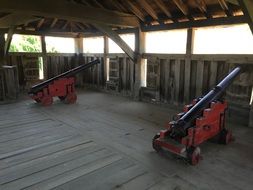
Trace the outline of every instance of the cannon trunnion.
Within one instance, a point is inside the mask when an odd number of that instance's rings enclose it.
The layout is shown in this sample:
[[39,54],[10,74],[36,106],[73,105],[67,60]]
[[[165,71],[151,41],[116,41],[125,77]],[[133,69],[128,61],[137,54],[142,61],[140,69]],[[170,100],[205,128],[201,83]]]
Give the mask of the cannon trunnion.
[[222,94],[225,90],[240,73],[240,67],[237,67],[228,75],[215,87],[208,93],[204,97],[193,100],[191,104],[185,106],[183,112],[178,114],[176,119],[168,123],[165,130],[161,130],[153,139],[152,144],[154,149],[158,152],[163,150],[167,150],[172,153],[180,156],[186,159],[190,164],[195,165],[198,163],[201,158],[199,145],[209,139],[214,138],[221,144],[228,144],[232,139],[232,132],[225,127],[225,113],[227,109],[227,102],[221,99]]

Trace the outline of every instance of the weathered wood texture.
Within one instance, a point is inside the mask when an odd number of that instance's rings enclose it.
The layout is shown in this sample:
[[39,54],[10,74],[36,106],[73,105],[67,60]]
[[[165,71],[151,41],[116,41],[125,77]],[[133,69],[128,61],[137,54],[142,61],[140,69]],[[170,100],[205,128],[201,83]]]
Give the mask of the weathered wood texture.
[[5,84],[4,86],[5,82],[5,81],[3,69],[0,69],[0,101],[4,101],[5,99]]
[[252,95],[253,81],[253,58],[251,55],[247,56],[238,56],[237,59],[233,59],[233,56],[223,56],[225,57],[217,56],[192,56],[189,60],[189,56],[158,56],[150,55],[146,54],[147,62],[147,87],[141,89],[141,99],[145,101],[153,101],[166,103],[179,104],[189,103],[190,100],[205,94],[212,88],[233,68],[237,66],[242,66],[242,72],[239,76],[226,91],[226,100],[229,102],[231,115],[237,112],[236,116],[241,116],[243,124],[247,125],[249,120],[250,104],[250,100]]
[[[76,75],[76,84],[81,87],[84,86],[101,89],[106,88],[107,75],[105,74],[106,70],[106,67],[104,59],[108,57],[109,61],[115,60],[114,64],[117,69],[113,68],[108,68],[110,72],[112,77],[108,79],[110,83],[112,80],[113,75],[118,77],[117,81],[119,87],[116,93],[122,93],[130,96],[133,90],[132,86],[134,74],[133,62],[124,54],[109,54],[105,56],[102,54],[52,54],[46,54],[46,56],[42,53],[12,53],[8,58],[8,65],[15,65],[18,67],[19,77],[19,85],[24,88],[28,88],[32,85],[39,82],[38,63],[40,58],[44,57],[44,61],[46,58],[46,63],[43,64],[44,70],[44,75],[45,79],[51,78],[64,72],[81,64],[87,63],[95,59],[99,59],[101,63],[96,65],[81,73]],[[32,75],[27,78],[27,69],[31,74],[31,69],[36,69],[36,73],[32,72],[35,75]],[[33,60],[33,67],[31,66],[27,67],[27,60]]]
[[[233,68],[237,66],[242,66],[242,72],[240,76],[236,80],[227,91],[227,97],[232,101],[239,101],[241,105],[248,105],[251,97],[251,91],[253,83],[252,81],[253,73],[253,59],[252,55],[247,58],[241,57],[241,60],[228,60],[228,57],[214,59],[214,56],[206,57],[196,56],[191,58],[191,61],[186,64],[185,57],[183,56],[170,56],[162,58],[158,56],[148,55],[146,53],[145,57],[148,59],[147,66],[147,87],[153,89],[157,91],[161,94],[161,101],[165,101],[173,103],[182,103],[186,100],[184,94],[186,94],[193,98],[197,96],[200,96],[208,92],[218,82]],[[166,74],[160,74],[161,69],[164,73],[164,64],[168,64]],[[184,88],[186,80],[188,80],[187,83],[190,83],[190,88]],[[185,78],[186,69],[190,69],[190,73],[188,73],[189,77]],[[171,92],[171,96],[163,94],[166,92]],[[159,81],[165,81],[162,86]]]
[[[239,113],[245,113],[247,118],[249,117],[249,102],[251,97],[253,82],[253,59],[252,55],[191,55],[180,55],[144,54],[143,58],[147,59],[147,87],[142,87],[140,93],[142,100],[178,104],[189,103],[190,100],[206,93],[230,71],[235,66],[240,65],[243,69],[242,73],[226,92],[226,99],[239,110],[244,108],[245,112]],[[136,78],[136,69],[132,61],[128,58],[126,54],[73,54],[47,54],[47,71],[46,75],[50,78],[77,66],[80,64],[89,62],[97,58],[101,60],[101,63],[77,75],[77,86],[85,86],[102,89],[107,89],[108,84],[115,86],[109,91],[125,95],[134,95],[134,86]],[[17,65],[19,73],[19,82],[21,86],[25,84],[23,57],[28,55],[16,53],[9,56],[9,61],[10,65]],[[108,58],[113,63],[113,67],[106,67],[104,60]],[[43,54],[33,54],[33,56],[41,57]],[[107,68],[109,73],[109,79],[107,76]]]
[[0,190],[33,189],[86,190],[105,190],[109,189],[136,190],[148,189],[155,190],[170,189],[205,190],[214,189],[220,190],[229,189],[238,189],[251,190],[253,183],[251,176],[253,167],[252,140],[253,130],[245,127],[228,122],[227,125],[232,128],[236,141],[226,146],[222,146],[211,142],[206,142],[201,146],[203,159],[198,166],[193,167],[170,155],[161,156],[152,149],[152,138],[160,129],[164,128],[164,124],[177,112],[174,107],[166,107],[133,101],[122,97],[84,90],[86,91],[79,91],[77,103],[73,105],[67,105],[57,101],[50,107],[44,108],[38,105],[31,100],[27,99],[14,104],[0,105]]
[[123,26],[130,27],[128,26],[137,27],[139,23],[138,19],[133,15],[114,11],[110,11],[106,9],[102,9],[96,8],[89,6],[73,4],[66,1],[56,0],[52,1],[46,0],[34,3],[33,1],[29,0],[23,0],[21,5],[17,0],[10,1],[2,0],[0,10],[2,12],[17,12],[19,13],[37,16],[46,17],[58,18],[65,19],[70,21],[94,23],[99,23],[111,25],[115,26]]
[[[253,58],[251,55],[245,56],[241,55],[235,56],[230,55],[224,56],[216,56],[194,55],[190,58],[182,55],[159,55],[155,56],[151,54],[144,54],[144,56],[147,60],[147,90],[150,89],[156,92],[153,98],[157,101],[176,103],[189,102],[188,98],[192,99],[205,93],[209,90],[229,72],[229,70],[238,65],[242,66],[243,72],[240,76],[227,91],[227,97],[241,105],[248,105],[251,96],[253,68]],[[104,54],[83,54],[78,55],[74,54],[47,54],[47,71],[46,76],[50,78],[77,66],[80,64],[89,62],[96,58],[100,59],[101,63],[89,69],[81,74],[77,74],[77,78],[82,78],[82,80],[78,80],[78,85],[88,84],[95,87],[105,87],[106,78],[104,61],[105,57]],[[124,54],[109,54],[105,56],[111,61],[114,66],[109,68],[109,76],[118,78],[119,88],[118,92],[131,91],[135,76],[135,71],[134,66],[130,59]],[[9,65],[17,65],[19,73],[19,82],[21,86],[24,85],[24,80],[26,80],[24,74],[25,67],[24,66],[24,57],[30,56],[35,57],[41,57],[43,54],[37,54],[13,53],[8,58]],[[141,89],[145,91],[145,87]]]

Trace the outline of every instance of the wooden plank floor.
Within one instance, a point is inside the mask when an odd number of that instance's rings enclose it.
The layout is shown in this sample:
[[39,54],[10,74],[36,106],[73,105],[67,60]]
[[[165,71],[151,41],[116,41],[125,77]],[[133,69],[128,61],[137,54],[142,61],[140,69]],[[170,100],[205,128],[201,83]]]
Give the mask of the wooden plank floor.
[[153,151],[151,144],[152,138],[156,132],[162,129],[168,119],[177,111],[168,107],[153,105],[140,102],[135,102],[125,98],[96,92],[79,92],[78,103],[73,105],[66,105],[57,101],[50,107],[42,107],[27,99],[21,100],[17,103],[0,105],[0,190],[31,189],[68,189],[72,190],[87,189],[148,189],[152,190],[169,189],[179,190],[188,189],[253,189],[253,130],[242,126],[234,126],[230,123],[237,140],[228,146],[219,145],[207,142],[201,146],[202,154],[204,158],[199,165],[193,167],[183,161],[172,156],[162,156]]

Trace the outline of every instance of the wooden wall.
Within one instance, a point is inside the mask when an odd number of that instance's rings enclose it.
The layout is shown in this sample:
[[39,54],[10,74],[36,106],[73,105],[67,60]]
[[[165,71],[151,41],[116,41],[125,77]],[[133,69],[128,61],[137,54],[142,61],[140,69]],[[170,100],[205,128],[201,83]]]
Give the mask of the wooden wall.
[[[142,88],[141,98],[144,100],[153,100],[166,103],[181,104],[189,102],[192,99],[206,93],[233,68],[238,65],[242,67],[243,71],[240,76],[227,91],[227,96],[235,102],[240,102],[241,105],[247,105],[250,100],[251,93],[253,82],[253,55],[194,55],[190,57],[182,55],[144,54],[143,58],[147,59],[147,86]],[[106,88],[106,68],[109,67],[109,80],[115,79],[118,83],[117,93],[130,93],[133,89],[135,70],[133,62],[124,54],[110,54],[106,56],[109,60],[109,66],[106,66],[104,59],[104,54],[85,54],[81,55],[73,54],[47,54],[47,64],[45,74],[50,78],[55,76],[79,65],[96,59],[100,59],[101,63],[85,71],[77,76],[77,85],[82,86],[86,85],[103,88]],[[19,82],[21,86],[25,85],[24,68],[25,57],[41,57],[42,55],[38,53],[11,53],[8,60],[9,65],[17,65],[19,73]]]
[[147,60],[147,86],[141,88],[141,99],[144,101],[148,101],[178,105],[182,105],[186,103],[190,103],[191,100],[207,93],[211,89],[236,66],[239,66],[243,69],[240,75],[226,91],[226,99],[229,103],[230,106],[229,113],[237,116],[242,119],[243,124],[247,125],[250,111],[250,100],[252,95],[253,83],[253,55],[194,55],[190,57],[182,55],[163,55],[145,54],[144,56]]
[[151,98],[157,101],[168,102],[177,104],[180,103],[186,103],[190,100],[206,93],[218,83],[232,69],[237,66],[242,66],[242,72],[235,82],[231,85],[227,91],[227,95],[229,99],[240,102],[241,105],[248,105],[251,97],[251,92],[253,84],[253,56],[244,56],[240,55],[236,56],[232,55],[223,56],[219,55],[208,56],[202,55],[197,55],[190,58],[182,55],[159,55],[145,54],[144,56],[147,60],[147,88],[143,88],[143,98],[145,98],[145,91],[155,91],[154,95]]
[[[61,53],[53,54],[48,53],[46,57],[46,64],[44,63],[44,75],[48,77],[43,80],[51,78],[79,65],[85,63],[87,63],[95,59],[100,59],[100,64],[96,65],[81,73],[76,76],[77,86],[81,87],[86,86],[94,88],[105,89],[107,85],[106,66],[105,58],[104,54],[86,54],[82,55]],[[133,88],[133,73],[134,69],[133,64],[130,60],[125,54],[112,54],[105,57],[109,59],[109,62],[114,62],[116,70],[114,72],[115,75],[118,76],[118,89],[114,93],[122,93],[130,95]],[[40,82],[38,74],[34,77],[30,77],[27,79],[25,70],[27,69],[26,66],[27,60],[37,60],[44,55],[40,53],[10,53],[8,60],[8,65],[17,65],[19,73],[19,83],[20,87],[24,89],[28,89],[32,84]],[[34,66],[35,70],[38,66]],[[36,65],[35,61],[33,65]],[[112,71],[108,72],[112,74]]]
[[[249,104],[252,92],[253,82],[253,55],[190,55],[192,56],[182,55],[150,54],[143,54],[143,58],[147,60],[147,70],[146,87],[142,87],[140,93],[140,99],[144,101],[181,105],[188,103],[194,98],[198,97],[206,93],[212,88],[233,68],[237,66],[241,66],[243,70],[239,77],[233,83],[226,92],[226,98],[239,114],[249,114],[250,108]],[[50,78],[77,66],[80,64],[89,62],[97,58],[102,62],[77,76],[77,86],[94,88],[111,92],[123,95],[131,96],[134,94],[135,72],[135,64],[124,54],[59,54],[47,54],[46,59],[47,62],[45,74]],[[27,82],[24,75],[24,61],[27,56],[42,57],[40,53],[11,53],[8,60],[9,65],[17,65],[19,73],[19,85],[22,87],[33,84]],[[109,67],[109,80],[108,82],[106,74]],[[109,65],[105,62],[109,58]],[[113,89],[111,85],[115,85]],[[35,80],[34,83],[39,82]]]

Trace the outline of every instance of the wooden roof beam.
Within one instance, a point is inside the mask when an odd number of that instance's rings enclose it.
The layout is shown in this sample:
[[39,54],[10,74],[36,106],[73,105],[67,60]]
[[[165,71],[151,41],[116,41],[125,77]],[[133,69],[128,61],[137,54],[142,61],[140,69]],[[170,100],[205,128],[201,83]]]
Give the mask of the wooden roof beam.
[[167,24],[160,25],[148,26],[142,25],[142,31],[146,32],[151,31],[168,30],[177,29],[181,29],[199,27],[215,26],[222,25],[227,25],[245,23],[247,22],[247,20],[245,16],[235,16],[233,17],[226,17],[207,19],[199,20],[182,22]]
[[226,1],[236,5],[239,5],[238,0],[226,0]]
[[83,31],[84,29],[85,31],[85,27],[80,23],[75,23],[76,26]]
[[123,3],[125,3],[129,8],[140,20],[144,22],[145,21],[145,17],[139,8],[132,3],[131,1],[126,1],[124,0]]
[[105,9],[105,7],[100,3],[96,0],[93,0],[94,4],[100,8]]
[[74,30],[75,25],[74,24],[71,20],[69,24],[70,26],[70,32],[73,32]]
[[173,1],[176,5],[181,11],[184,15],[188,15],[189,14],[189,10],[187,6],[186,6],[182,0],[173,0]]
[[8,31],[7,38],[5,42],[4,53],[4,55],[5,59],[8,54],[12,39],[12,38],[14,34],[15,29],[16,27],[15,26],[11,26]]
[[65,30],[66,29],[70,22],[68,21],[67,20],[63,26],[62,25],[62,30]]
[[206,4],[204,0],[194,0],[197,5],[199,9],[202,13],[206,13],[207,12],[207,8]]
[[[17,29],[13,32],[16,34],[27,35],[31,35],[46,36],[63,37],[72,37],[74,38],[80,36],[80,34],[76,32],[77,33],[66,32],[68,31],[62,32],[62,30],[61,29],[57,30],[52,29],[40,31],[35,31],[19,29]],[[0,32],[8,33],[8,30],[6,29],[0,29]],[[81,33],[81,34],[85,34],[83,33],[85,32]]]
[[88,2],[84,0],[80,0],[80,3],[88,7],[92,7],[91,6]]
[[251,0],[238,0],[239,4],[242,9],[244,15],[247,20],[247,24],[248,23],[251,30],[253,36],[253,1]]
[[18,26],[16,25],[26,24],[26,23],[34,21],[39,20],[39,18],[31,16],[31,15],[15,13],[11,14],[9,14],[4,16],[0,18],[0,28],[8,28],[15,25]]
[[127,9],[117,0],[106,0],[112,4],[118,9],[124,12],[127,12]]
[[134,61],[136,58],[135,52],[131,49],[125,41],[121,39],[121,38],[117,33],[107,26],[102,24],[93,24],[96,28],[102,32],[115,42],[124,52],[128,55],[130,59]]
[[220,5],[224,11],[225,11],[226,15],[231,16],[233,16],[232,10],[231,12],[226,1],[224,0],[218,0]]
[[218,0],[219,3],[223,10],[228,10],[229,9],[227,4],[225,0]]
[[58,20],[58,18],[54,18],[53,22],[51,23],[50,28],[53,28],[57,22]]
[[154,20],[158,20],[158,17],[156,13],[152,7],[145,1],[147,0],[138,0],[138,2],[144,9],[150,16],[151,14],[151,16]]
[[39,30],[43,24],[45,20],[45,18],[42,18],[38,23],[36,28]]
[[170,12],[163,1],[161,0],[156,0],[154,1],[161,10],[165,13],[167,17],[171,18],[172,16]]
[[0,12],[13,12],[25,14],[30,14],[35,16],[48,17],[59,18],[63,19],[77,22],[98,23],[109,25],[127,27],[139,27],[139,22],[136,16],[129,14],[116,11],[111,11],[99,8],[90,7],[77,5],[66,1],[58,0],[53,0],[55,1],[49,0],[38,1],[30,0],[22,0],[22,3],[20,3],[20,0],[1,0]]

